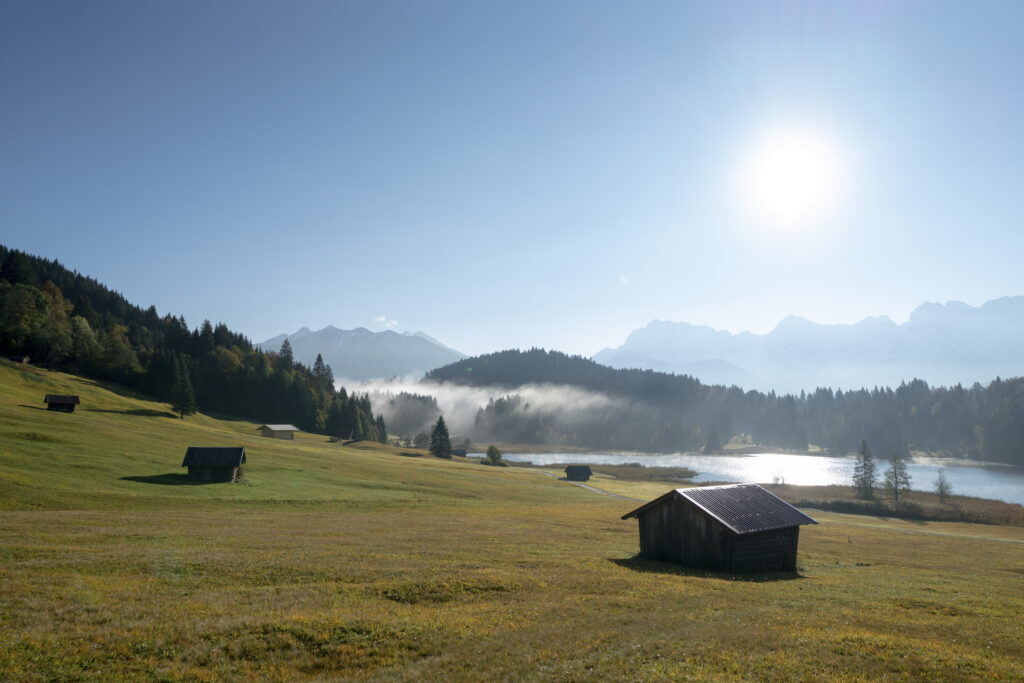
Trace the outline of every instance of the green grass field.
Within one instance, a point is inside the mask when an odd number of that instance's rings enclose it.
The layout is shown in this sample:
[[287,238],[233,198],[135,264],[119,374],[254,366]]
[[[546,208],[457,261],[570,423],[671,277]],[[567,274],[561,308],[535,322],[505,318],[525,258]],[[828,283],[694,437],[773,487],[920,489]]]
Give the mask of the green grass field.
[[[636,522],[619,516],[678,482],[624,481],[603,474],[594,483],[615,496],[567,484],[543,469],[481,467],[477,462],[436,460],[419,452],[365,445],[345,446],[301,433],[293,443],[259,438],[252,422],[197,416],[179,421],[166,407],[70,375],[0,365],[0,680],[138,679],[187,680],[331,678],[719,680],[924,679],[1024,679],[1024,528],[1005,526],[900,521],[808,510],[821,524],[802,528],[797,575],[729,576],[638,560]],[[249,459],[241,483],[192,485],[179,467],[187,445],[244,445]],[[72,416],[41,410],[44,393],[78,393],[83,403]]]

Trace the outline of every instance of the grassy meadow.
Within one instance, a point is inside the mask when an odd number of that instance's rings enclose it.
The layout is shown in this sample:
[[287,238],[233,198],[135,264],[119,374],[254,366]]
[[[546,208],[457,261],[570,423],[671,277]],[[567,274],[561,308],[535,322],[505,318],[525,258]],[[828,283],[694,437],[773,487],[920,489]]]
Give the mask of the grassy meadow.
[[[639,560],[636,521],[619,519],[639,503],[680,484],[676,481],[630,480],[599,472],[590,490],[558,480],[556,470],[484,467],[473,461],[435,459],[419,451],[366,444],[343,445],[303,433],[292,442],[260,438],[252,422],[201,415],[177,420],[167,406],[71,375],[0,364],[0,680],[409,679],[620,679],[624,680],[1023,679],[1024,671],[1024,527],[912,521],[808,510],[821,524],[802,528],[797,574],[734,577]],[[180,466],[187,445],[244,445],[248,460],[241,483],[191,485]],[[45,393],[77,393],[83,402],[71,416],[42,410]]]

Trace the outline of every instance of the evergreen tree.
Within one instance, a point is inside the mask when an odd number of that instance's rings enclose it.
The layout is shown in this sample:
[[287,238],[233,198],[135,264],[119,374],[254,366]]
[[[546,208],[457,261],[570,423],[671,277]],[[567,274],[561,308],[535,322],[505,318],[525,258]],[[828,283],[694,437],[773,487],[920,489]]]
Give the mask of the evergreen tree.
[[939,498],[940,502],[945,502],[946,498],[952,495],[952,484],[946,477],[942,468],[938,469],[938,475],[934,483],[934,489]]
[[180,356],[175,359],[175,377],[171,395],[171,405],[173,411],[179,413],[181,420],[186,415],[197,413],[197,406],[194,392],[186,362]]
[[884,484],[886,492],[898,501],[900,491],[909,491],[911,482],[910,476],[908,472],[905,460],[896,451],[893,455],[890,461],[890,465],[885,474]]
[[430,453],[437,457],[450,459],[452,456],[452,451],[449,433],[442,416],[439,416],[438,420],[433,429],[430,439]]
[[322,354],[318,353],[312,371],[313,376],[318,389],[322,391],[332,391],[334,378],[330,366],[323,361]]
[[279,357],[282,369],[286,370],[290,370],[294,363],[294,355],[289,340],[286,338],[282,343],[279,352]]
[[871,499],[874,495],[874,490],[876,483],[876,467],[869,448],[866,441],[862,440],[853,474],[853,485],[854,491],[857,497],[863,499]]
[[40,279],[36,272],[28,255],[22,252],[16,250],[12,250],[0,266],[0,278],[12,284],[23,284],[31,286],[38,286]]

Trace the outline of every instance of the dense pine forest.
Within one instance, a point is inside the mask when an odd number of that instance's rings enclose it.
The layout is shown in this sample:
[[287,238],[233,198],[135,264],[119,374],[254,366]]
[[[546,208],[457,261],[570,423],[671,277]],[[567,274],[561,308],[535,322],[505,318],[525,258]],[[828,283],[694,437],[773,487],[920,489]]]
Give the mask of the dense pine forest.
[[[613,369],[578,356],[534,349],[527,351],[505,351],[460,361],[429,373],[424,381],[506,387],[509,395],[492,401],[477,414],[474,439],[661,452],[696,450],[716,451],[735,437],[746,437],[754,444],[802,451],[813,445],[836,454],[854,453],[864,438],[881,457],[913,450],[1024,466],[1024,378],[996,379],[985,387],[932,387],[917,379],[895,388],[878,388],[844,392],[821,388],[810,394],[780,396],[722,386],[706,386],[691,377],[641,370]],[[610,400],[577,408],[568,400],[556,408],[531,406],[515,389],[527,384],[548,384],[569,386],[607,396]]]
[[311,369],[295,361],[286,343],[278,353],[260,351],[244,336],[206,321],[191,331],[182,317],[159,316],[155,308],[142,309],[93,279],[67,269],[55,260],[46,260],[0,245],[0,351],[6,356],[27,354],[33,363],[112,381],[172,403],[176,412],[186,415],[197,409],[273,423],[292,423],[302,430],[347,438],[385,441],[387,431],[382,416],[374,416],[369,398],[334,390],[332,371],[320,358]]

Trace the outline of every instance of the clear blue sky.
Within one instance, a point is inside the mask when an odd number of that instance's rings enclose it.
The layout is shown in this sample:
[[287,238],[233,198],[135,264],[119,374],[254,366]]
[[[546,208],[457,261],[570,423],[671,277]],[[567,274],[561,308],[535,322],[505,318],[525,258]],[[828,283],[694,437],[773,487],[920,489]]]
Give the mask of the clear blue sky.
[[[850,322],[883,313],[900,322],[923,300],[969,302],[1024,293],[1024,39],[1024,2],[906,2],[375,2],[44,2],[9,0],[0,4],[0,241],[92,275],[140,305],[185,316],[190,325],[222,321],[256,341],[303,326],[382,327],[381,315],[405,331],[420,329],[469,354],[532,345],[590,355],[655,318],[764,333],[789,312],[821,322]],[[734,178],[758,139],[778,128],[821,131],[842,154],[842,196],[812,221],[786,231],[745,210]]]

